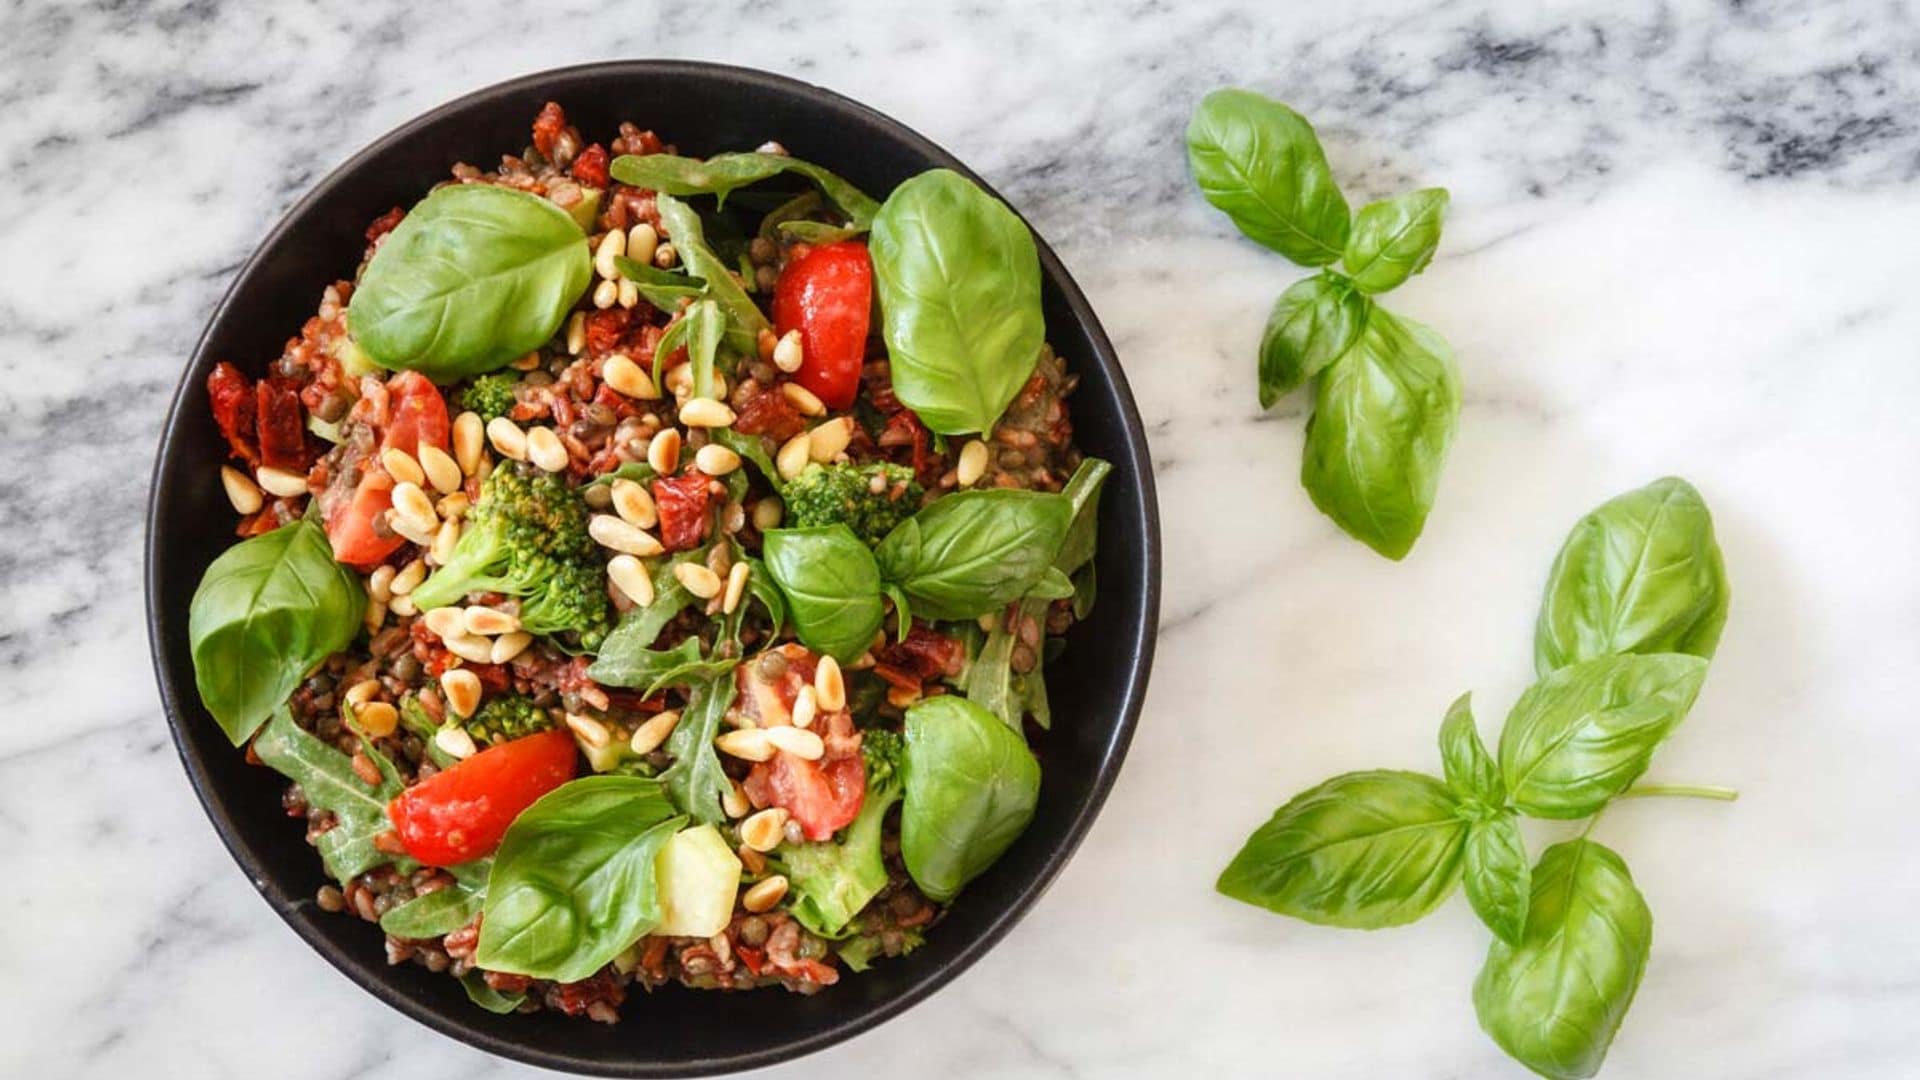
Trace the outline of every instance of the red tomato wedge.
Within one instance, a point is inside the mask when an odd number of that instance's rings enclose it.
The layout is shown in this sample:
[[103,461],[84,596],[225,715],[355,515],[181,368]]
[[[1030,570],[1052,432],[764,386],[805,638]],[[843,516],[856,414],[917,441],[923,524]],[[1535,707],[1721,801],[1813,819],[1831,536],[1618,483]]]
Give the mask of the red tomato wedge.
[[349,499],[336,503],[326,515],[324,524],[336,561],[364,570],[374,568],[406,542],[400,535],[381,536],[373,525],[391,506],[391,491],[395,482],[383,472],[370,471],[365,473]]
[[386,385],[391,401],[391,418],[382,436],[381,449],[398,448],[417,457],[420,443],[424,441],[444,451],[449,449],[450,423],[444,398],[431,381],[417,372],[407,371],[394,376]]
[[557,730],[530,735],[491,747],[403,791],[387,808],[406,852],[423,864],[444,867],[466,862],[492,853],[515,818],[534,802],[574,777],[577,759],[573,737],[565,731]]
[[866,246],[858,241],[843,241],[811,248],[786,264],[776,284],[772,312],[778,333],[799,330],[804,362],[794,378],[833,410],[844,410],[852,407],[859,388],[869,324],[872,294],[872,269]]

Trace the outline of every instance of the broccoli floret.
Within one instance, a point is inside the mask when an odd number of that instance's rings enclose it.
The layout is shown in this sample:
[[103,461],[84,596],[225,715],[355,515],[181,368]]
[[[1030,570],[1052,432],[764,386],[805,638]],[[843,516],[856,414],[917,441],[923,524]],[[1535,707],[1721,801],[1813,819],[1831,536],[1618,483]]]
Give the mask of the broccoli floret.
[[522,376],[517,372],[510,369],[477,376],[460,392],[458,402],[461,409],[475,411],[487,422],[507,414],[516,403],[515,389]]
[[811,465],[782,490],[788,524],[797,528],[844,524],[869,544],[878,544],[892,529],[919,509],[923,492],[909,467],[887,463]]
[[531,698],[517,694],[503,694],[487,698],[465,725],[467,732],[477,740],[488,743],[504,742],[552,728],[553,720],[547,711],[535,705]]
[[457,603],[471,592],[497,592],[521,598],[520,622],[527,631],[538,634],[579,633],[582,642],[597,645],[610,627],[609,603],[596,547],[588,533],[589,511],[581,497],[559,477],[516,463],[503,462],[485,481],[449,561],[412,592],[411,598],[422,611]]
[[889,882],[882,852],[882,826],[888,812],[902,797],[904,739],[896,732],[870,729],[862,733],[862,748],[867,785],[859,813],[839,840],[792,845],[782,848],[778,860],[790,881],[791,908],[796,918],[812,932],[827,937],[838,937],[852,920]]

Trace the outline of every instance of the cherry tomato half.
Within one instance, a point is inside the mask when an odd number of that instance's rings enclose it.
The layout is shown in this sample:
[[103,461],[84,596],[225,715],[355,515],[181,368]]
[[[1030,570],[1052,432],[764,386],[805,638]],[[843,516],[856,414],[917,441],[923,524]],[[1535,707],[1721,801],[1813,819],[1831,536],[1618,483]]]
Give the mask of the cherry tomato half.
[[774,288],[773,316],[779,334],[798,329],[804,360],[794,379],[834,410],[850,409],[858,392],[868,330],[872,292],[872,267],[865,244],[849,240],[813,247],[786,264]]
[[862,759],[858,754],[817,762],[781,750],[770,762],[754,765],[749,782],[749,788],[763,784],[768,804],[785,808],[807,839],[818,841],[830,839],[836,831],[850,824],[859,813],[865,795],[865,774]]
[[460,864],[492,853],[515,818],[541,797],[570,780],[575,774],[577,757],[572,735],[555,729],[495,745],[405,790],[391,802],[388,811],[406,851],[423,864],[442,867]]
[[324,524],[336,561],[364,570],[374,568],[407,541],[397,534],[383,536],[374,528],[374,522],[389,509],[394,480],[378,470],[365,472],[350,497],[339,500],[325,514]]

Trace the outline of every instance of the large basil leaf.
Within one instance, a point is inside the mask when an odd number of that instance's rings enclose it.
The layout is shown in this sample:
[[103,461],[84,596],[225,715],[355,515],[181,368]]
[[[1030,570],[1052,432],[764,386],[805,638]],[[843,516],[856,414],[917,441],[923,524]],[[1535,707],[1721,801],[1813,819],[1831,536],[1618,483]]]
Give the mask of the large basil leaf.
[[726,340],[735,351],[744,355],[754,350],[759,330],[771,330],[771,324],[734,276],[733,270],[708,245],[704,227],[698,214],[688,204],[664,193],[657,197],[656,203],[663,229],[673,243],[686,272],[705,281],[707,295],[718,303],[728,318]]
[[717,672],[704,672],[693,682],[681,718],[664,746],[675,760],[659,778],[676,806],[702,824],[722,824],[726,819],[720,800],[731,788],[713,744],[725,714],[736,696],[736,682],[732,668]]
[[1428,775],[1396,771],[1366,771],[1337,776],[1296,796],[1255,832],[1221,874],[1215,888],[1231,898],[1314,923],[1351,928],[1374,929],[1414,922],[1444,901],[1459,880],[1467,823],[1459,815],[1457,802],[1445,785]]
[[1364,206],[1355,217],[1343,264],[1355,287],[1365,293],[1387,292],[1425,269],[1437,248],[1450,195],[1443,187],[1409,192]]
[[316,665],[350,643],[361,627],[366,598],[355,574],[334,561],[328,540],[318,523],[304,518],[226,549],[206,570],[190,603],[189,636],[197,687],[203,702],[235,746],[241,745],[282,704]]
[[347,322],[357,344],[382,368],[417,370],[443,384],[493,370],[549,341],[592,279],[591,257],[582,229],[567,212],[544,198],[496,184],[460,184],[439,189],[415,206],[381,244],[351,296]]
[[906,766],[900,845],[905,867],[922,892],[938,902],[947,903],[970,881],[994,863],[1027,827],[1035,813],[1041,776],[1040,767],[1023,738],[981,707],[952,695],[941,695],[912,706],[905,716]]
[[1471,694],[1463,694],[1450,707],[1442,724],[1439,739],[1445,777],[1452,790],[1463,799],[1472,800],[1485,808],[1499,807],[1505,800],[1505,792],[1498,766],[1481,741],[1471,709]]
[[1358,343],[1319,378],[1314,414],[1307,426],[1301,481],[1317,506],[1349,534],[1391,559],[1403,559],[1420,535],[1431,508],[1461,402],[1458,374],[1446,343],[1428,327],[1373,307]]
[[846,525],[770,530],[763,537],[763,554],[766,568],[786,597],[788,613],[800,640],[814,651],[831,655],[845,664],[866,650],[884,622],[885,610],[881,595],[881,572],[872,552]]
[[636,941],[660,919],[660,902],[655,886],[655,856],[661,845],[686,822],[674,813],[657,780],[607,774],[572,781],[543,796],[512,822],[494,856],[475,959],[478,967],[567,983],[587,978]]
[[1710,513],[1699,492],[1683,479],[1669,477],[1613,498],[1581,519],[1554,560],[1535,632],[1535,666],[1541,674],[1581,661],[1618,653],[1686,653],[1711,659],[1726,620],[1730,592]]
[[1033,371],[1044,337],[1038,256],[1031,232],[1010,209],[955,172],[939,169],[922,173],[897,187],[874,219],[870,246],[895,394],[934,432],[952,435],[990,430]]
[[723,205],[727,195],[735,189],[788,171],[808,178],[846,214],[856,229],[870,226],[881,205],[841,177],[815,164],[789,156],[755,152],[721,154],[702,160],[666,154],[626,155],[614,159],[609,170],[613,178],[623,183],[675,196],[714,194]]
[[1576,819],[1596,812],[1643,773],[1655,748],[1680,724],[1698,694],[1708,667],[1706,660],[1682,654],[1607,656],[1550,672],[1523,693],[1509,714],[1500,740],[1499,757],[1506,788],[1513,805],[1534,817]]
[[1463,886],[1470,905],[1485,925],[1502,940],[1515,945],[1520,944],[1528,910],[1530,871],[1517,817],[1511,810],[1470,823],[1463,855]]
[[1595,1076],[1641,982],[1652,940],[1652,915],[1620,856],[1600,844],[1582,838],[1549,847],[1533,870],[1531,900],[1523,938],[1518,946],[1496,938],[1473,987],[1473,1001],[1480,1025],[1505,1052],[1542,1076],[1564,1080]]
[[936,501],[890,531],[875,552],[883,578],[906,593],[917,616],[939,620],[970,619],[998,609],[1026,594],[1052,566],[1072,523],[1075,505],[1063,495],[1029,491],[999,489],[956,493]]
[[486,883],[492,867],[492,858],[484,858],[446,869],[454,878],[454,884],[415,897],[387,911],[379,920],[383,932],[395,937],[418,940],[436,939],[469,925],[482,911],[486,893]]
[[393,828],[387,813],[388,803],[406,787],[393,763],[363,738],[362,749],[381,774],[381,783],[371,787],[354,771],[350,757],[300,728],[284,709],[278,709],[253,742],[254,754],[264,763],[301,786],[310,809],[333,813],[336,824],[314,840],[328,874],[342,884],[374,867],[398,861],[375,846],[374,837]]
[[1343,277],[1325,271],[1290,286],[1276,301],[1262,337],[1258,370],[1258,390],[1261,407],[1266,409],[1340,358],[1357,341],[1367,321],[1371,301]]
[[1350,211],[1336,184],[1311,124],[1287,106],[1247,90],[1228,87],[1208,94],[1196,110],[1185,133],[1190,171],[1207,201],[1224,212],[1246,236],[1304,266],[1322,266],[1340,258],[1349,237]]

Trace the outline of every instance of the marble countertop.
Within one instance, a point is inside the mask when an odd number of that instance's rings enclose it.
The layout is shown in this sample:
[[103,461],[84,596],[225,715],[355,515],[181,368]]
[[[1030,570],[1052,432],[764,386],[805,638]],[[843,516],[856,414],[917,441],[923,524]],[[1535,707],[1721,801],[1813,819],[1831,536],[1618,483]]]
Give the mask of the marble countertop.
[[[1910,819],[1920,754],[1920,424],[1920,306],[1910,299],[1920,266],[1920,27],[1907,3],[1608,3],[1268,4],[1042,1],[931,12],[871,2],[567,3],[284,5],[136,2],[11,4],[0,18],[0,144],[13,195],[0,206],[0,597],[0,856],[10,917],[0,931],[0,1075],[243,1077],[312,1080],[534,1075],[419,1028],[342,979],[281,924],[228,859],[187,786],[156,703],[140,610],[141,511],[160,418],[185,356],[237,264],[291,201],[362,144],[444,99],[511,75],[598,58],[675,55],[758,66],[822,83],[898,117],[961,155],[1014,200],[1070,264],[1118,345],[1150,429],[1165,521],[1164,628],[1144,723],[1106,811],[1057,885],[999,949],[933,999],[872,1033],[768,1076],[872,1075],[901,1060],[940,1076],[1520,1076],[1476,1028],[1467,992],[1486,940],[1461,899],[1414,927],[1372,935],[1315,928],[1221,899],[1210,884],[1250,828],[1299,788],[1354,767],[1435,768],[1434,731],[1448,701],[1472,688],[1489,729],[1528,678],[1531,622],[1548,561],[1576,516],[1609,495],[1670,472],[1690,477],[1714,507],[1736,598],[1711,681],[1651,777],[1739,786],[1735,805],[1643,800],[1611,812],[1600,834],[1627,857],[1657,917],[1651,967],[1609,1062],[1608,1077],[1883,1077],[1920,1072],[1920,865]],[[1315,120],[1355,202],[1422,184],[1451,187],[1455,206],[1439,259],[1393,301],[1451,338],[1467,383],[1459,434],[1425,538],[1404,564],[1378,559],[1314,512],[1296,481],[1305,406],[1255,407],[1252,356],[1269,303],[1298,272],[1236,236],[1190,189],[1179,137],[1193,102],[1229,82],[1285,98]]]

